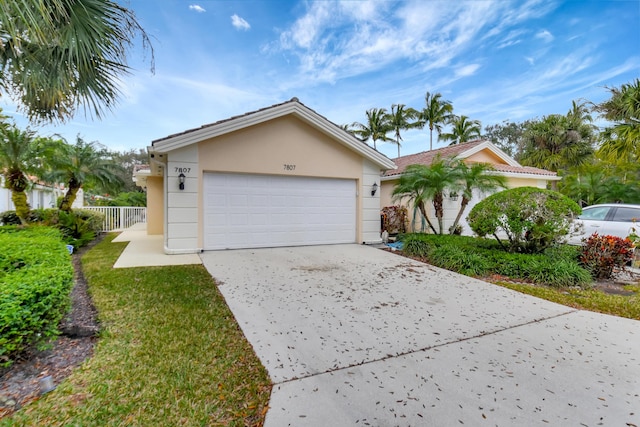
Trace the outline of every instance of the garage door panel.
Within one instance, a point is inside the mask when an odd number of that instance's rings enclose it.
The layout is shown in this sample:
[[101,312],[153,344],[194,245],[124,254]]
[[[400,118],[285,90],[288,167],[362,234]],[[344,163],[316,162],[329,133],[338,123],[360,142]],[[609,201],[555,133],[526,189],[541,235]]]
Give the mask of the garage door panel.
[[354,180],[349,180],[297,177],[206,173],[204,179],[205,208],[204,217],[205,249],[245,248],[343,243],[355,243],[356,201],[356,185]]

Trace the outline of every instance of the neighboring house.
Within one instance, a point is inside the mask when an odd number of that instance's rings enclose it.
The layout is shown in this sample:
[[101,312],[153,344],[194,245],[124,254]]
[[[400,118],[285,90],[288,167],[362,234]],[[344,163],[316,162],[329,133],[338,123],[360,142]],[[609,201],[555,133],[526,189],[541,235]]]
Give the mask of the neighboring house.
[[153,141],[149,148],[150,166],[136,170],[136,183],[147,190],[147,234],[164,234],[165,252],[170,254],[196,252],[204,250],[351,243],[380,243],[380,177],[386,171],[396,167],[392,161],[294,98],[286,102]]
[[[453,145],[438,149],[400,157],[392,160],[397,164],[397,169],[388,171],[382,176],[381,201],[382,207],[400,204],[393,201],[392,194],[393,189],[407,166],[414,164],[430,165],[433,160],[438,156],[442,158],[455,158],[463,160],[466,164],[479,163],[487,163],[492,165],[496,174],[504,176],[507,180],[507,188],[513,188],[527,186],[542,188],[546,188],[551,181],[557,181],[562,179],[554,172],[532,167],[524,167],[489,141],[485,140],[476,140],[466,143]],[[448,229],[452,225],[460,207],[460,198],[453,200],[457,196],[447,194],[444,203],[444,233],[448,233]],[[460,222],[463,229],[463,234],[471,235],[472,233],[466,221],[466,217],[474,205],[491,194],[475,194],[467,207]],[[412,206],[408,206],[409,223],[417,230],[421,230],[421,221],[418,217],[414,222],[414,211]],[[436,227],[435,218],[432,211],[432,207],[429,203],[430,213],[430,218]]]
[[[25,191],[31,209],[50,208],[56,208],[57,198],[64,195],[64,188],[53,186],[37,182],[37,177],[30,177],[33,182],[30,188]],[[15,210],[15,207],[11,199],[11,191],[4,186],[4,177],[0,177],[0,212]],[[72,207],[75,208],[81,208],[84,206],[82,189],[80,189],[77,197]]]

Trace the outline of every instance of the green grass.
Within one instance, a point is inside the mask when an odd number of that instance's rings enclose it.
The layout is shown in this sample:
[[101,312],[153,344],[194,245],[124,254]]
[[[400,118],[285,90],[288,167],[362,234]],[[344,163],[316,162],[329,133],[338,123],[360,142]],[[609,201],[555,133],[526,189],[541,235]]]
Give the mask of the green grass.
[[230,426],[261,425],[268,404],[270,385],[267,374],[243,335],[212,279],[203,266],[183,266],[119,269],[111,268],[126,244],[110,243],[115,236],[110,235],[83,256],[84,270],[103,328],[94,356],[86,362],[53,392],[1,422],[1,426]]
[[525,284],[517,284],[505,282],[495,282],[495,284],[514,290],[554,302],[579,309],[593,311],[633,319],[640,320],[640,285],[631,285],[625,286],[625,289],[636,293],[628,296],[608,294],[600,290],[594,289],[589,290],[573,289],[561,289]]

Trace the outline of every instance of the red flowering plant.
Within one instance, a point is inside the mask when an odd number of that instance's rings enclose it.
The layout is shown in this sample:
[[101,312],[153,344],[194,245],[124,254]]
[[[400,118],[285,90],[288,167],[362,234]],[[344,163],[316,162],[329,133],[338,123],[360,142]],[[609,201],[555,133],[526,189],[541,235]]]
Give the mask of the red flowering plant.
[[605,235],[601,236],[594,232],[584,243],[581,249],[580,258],[580,262],[591,274],[594,279],[608,279],[612,277],[615,268],[624,269],[625,265],[631,261],[633,257],[633,242],[627,238],[623,239],[615,236]]

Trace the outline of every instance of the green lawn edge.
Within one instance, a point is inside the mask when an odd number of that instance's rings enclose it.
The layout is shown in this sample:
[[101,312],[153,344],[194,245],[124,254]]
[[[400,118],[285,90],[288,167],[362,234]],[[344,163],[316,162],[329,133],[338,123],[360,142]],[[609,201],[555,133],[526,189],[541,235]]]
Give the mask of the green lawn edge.
[[257,426],[263,425],[271,389],[267,373],[243,334],[210,275],[202,265],[116,269],[111,268],[127,243],[111,243],[116,234],[109,234],[82,257],[83,270],[99,315],[102,331],[93,356],[74,371],[57,389],[0,422],[0,426]]

